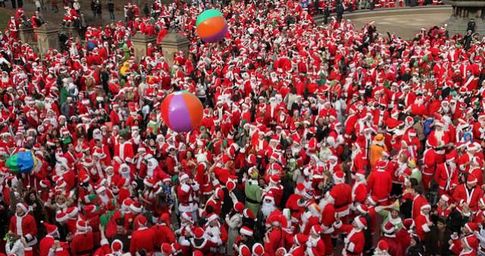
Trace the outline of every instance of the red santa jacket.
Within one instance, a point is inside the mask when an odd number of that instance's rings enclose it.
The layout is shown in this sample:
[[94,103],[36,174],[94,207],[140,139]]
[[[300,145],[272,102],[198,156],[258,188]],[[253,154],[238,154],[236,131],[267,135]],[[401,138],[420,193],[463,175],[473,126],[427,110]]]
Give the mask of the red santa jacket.
[[458,205],[462,200],[468,204],[472,212],[476,212],[478,209],[478,203],[480,199],[483,195],[483,192],[481,188],[477,186],[471,189],[468,188],[466,184],[460,184],[454,189],[452,196],[452,198]]
[[144,249],[146,250],[146,252],[150,254],[154,249],[154,243],[153,239],[154,237],[154,233],[152,229],[149,229],[145,227],[140,227],[139,229],[133,232],[130,244],[130,254],[135,255],[137,251]]
[[448,192],[458,184],[458,168],[452,169],[445,163],[442,163],[437,166],[436,171],[435,180],[441,190]]
[[33,216],[27,213],[23,216],[20,217],[16,214],[10,218],[9,231],[13,232],[13,233],[26,238],[27,242],[33,245],[37,243],[36,237],[37,233],[37,227],[36,222]]
[[76,233],[73,237],[72,241],[70,242],[71,254],[72,255],[76,255],[80,256],[83,255],[87,256],[92,254],[94,247],[94,239],[93,232],[89,231],[85,233]]
[[392,187],[392,177],[390,173],[385,170],[378,169],[371,172],[369,176],[367,181],[367,185],[370,195],[371,195],[377,198],[378,202],[382,203],[386,202],[390,194]]
[[40,242],[39,248],[40,252],[40,256],[48,256],[51,248],[54,244],[55,240],[51,235],[46,235]]
[[419,214],[415,219],[416,231],[417,236],[423,241],[426,233],[430,232],[430,225],[429,227],[430,220],[428,215]]
[[334,225],[338,232],[344,233],[348,234],[344,240],[344,248],[343,248],[348,256],[361,256],[363,252],[364,249],[365,239],[364,231],[362,230],[354,229],[352,225],[348,224],[342,225],[342,222],[339,222]]
[[307,243],[306,242],[307,247],[305,252],[306,252],[307,255],[312,256],[324,256],[326,252],[325,244],[322,238],[320,237],[316,239],[314,239],[310,237]]
[[267,231],[265,236],[264,238],[264,242],[265,254],[266,252],[268,256],[274,256],[276,252],[277,249],[284,246],[283,232],[285,232],[279,227],[273,227],[273,228]]

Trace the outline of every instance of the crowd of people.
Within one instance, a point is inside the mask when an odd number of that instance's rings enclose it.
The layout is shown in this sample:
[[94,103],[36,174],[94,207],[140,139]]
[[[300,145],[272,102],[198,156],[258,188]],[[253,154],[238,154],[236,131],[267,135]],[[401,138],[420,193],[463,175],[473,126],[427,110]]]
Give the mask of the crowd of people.
[[[29,45],[19,41],[18,28],[23,14],[13,17],[11,26],[0,36],[0,236],[0,251],[7,255],[225,255],[247,256],[282,255],[485,255],[485,200],[483,178],[485,135],[485,38],[449,36],[444,26],[421,31],[413,40],[404,40],[393,34],[378,33],[372,23],[359,30],[346,20],[330,19],[327,25],[317,24],[297,0],[234,2],[225,6],[207,5],[222,10],[230,30],[221,43],[206,44],[198,40],[194,27],[197,15],[204,9],[199,5],[158,5],[156,18],[136,17],[104,26],[86,28],[86,44],[70,38],[61,50],[51,49],[41,58]],[[176,134],[161,121],[160,104],[167,94],[184,89],[198,96],[205,106],[201,126],[187,134]],[[170,65],[158,44],[151,44],[140,62],[135,61],[131,38],[137,31],[156,36],[159,43],[173,26],[191,40],[188,54],[177,52]],[[33,172],[18,174],[6,167],[6,159],[21,151],[32,151],[38,162]]]

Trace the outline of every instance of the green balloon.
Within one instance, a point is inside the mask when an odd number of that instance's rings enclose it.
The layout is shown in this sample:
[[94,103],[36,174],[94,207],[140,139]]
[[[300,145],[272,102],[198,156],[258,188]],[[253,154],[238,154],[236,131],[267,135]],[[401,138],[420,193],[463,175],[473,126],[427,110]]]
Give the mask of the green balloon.
[[204,21],[211,18],[216,17],[222,17],[223,15],[219,10],[215,9],[210,9],[201,13],[197,18],[196,22],[196,26],[197,26]]

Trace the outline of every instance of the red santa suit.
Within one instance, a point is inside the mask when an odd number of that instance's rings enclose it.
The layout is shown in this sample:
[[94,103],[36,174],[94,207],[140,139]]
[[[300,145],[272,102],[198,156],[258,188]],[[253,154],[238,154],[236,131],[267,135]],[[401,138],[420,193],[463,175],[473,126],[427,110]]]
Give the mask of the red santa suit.
[[450,194],[452,190],[458,183],[458,169],[453,161],[455,161],[455,156],[450,154],[446,155],[446,162],[438,165],[436,169],[436,173],[435,180],[439,187],[439,194]]
[[423,166],[422,177],[423,185],[426,190],[429,188],[431,180],[435,175],[435,170],[436,166],[435,161],[434,150],[432,149],[426,149],[423,154]]
[[453,192],[452,197],[454,201],[458,204],[463,201],[467,203],[472,212],[476,212],[478,209],[478,203],[480,199],[483,195],[483,191],[480,187],[476,186],[477,182],[477,178],[471,175],[469,175],[467,179],[467,183],[458,185]]
[[390,173],[386,169],[386,162],[382,161],[377,162],[376,170],[372,171],[369,176],[367,181],[367,185],[370,195],[377,199],[378,203],[385,204],[389,197],[390,193],[392,189],[392,177]]
[[354,220],[355,226],[348,224],[343,225],[341,221],[334,224],[335,227],[339,232],[348,234],[344,240],[344,247],[341,255],[355,256],[359,256],[363,255],[364,248],[365,242],[365,237],[363,229],[367,227],[367,223],[364,217],[356,217]]
[[[149,255],[153,252],[154,246],[154,242],[153,240],[154,234],[153,230],[143,226],[133,232],[132,235],[130,243],[130,251],[132,255],[134,255],[140,250],[144,249]],[[146,223],[146,219],[145,217],[145,221]]]
[[421,213],[414,219],[416,227],[416,233],[419,238],[423,241],[426,233],[430,232],[430,226],[431,222],[429,218],[429,215],[424,213],[423,209],[429,208],[427,209],[431,210],[430,204],[426,204],[421,207]]
[[55,242],[54,234],[58,234],[58,230],[57,226],[43,222],[47,234],[45,236],[40,242],[39,246],[39,250],[40,256],[48,256],[51,249]]
[[329,197],[330,201],[334,204],[337,215],[341,217],[347,216],[350,212],[350,205],[352,202],[352,187],[344,182],[344,176],[338,177],[338,172],[334,177],[335,184],[329,192]]
[[25,238],[28,246],[33,246],[37,244],[37,237],[36,239],[37,231],[37,227],[36,222],[33,216],[28,213],[28,209],[26,205],[20,203],[16,205],[24,210],[24,215],[20,216],[16,214],[10,218],[9,231],[20,236]]
[[70,241],[70,246],[72,255],[87,256],[93,254],[94,244],[94,235],[91,229],[86,221],[82,220],[78,220],[77,225],[77,230],[73,237],[71,243]]
[[326,250],[324,241],[320,236],[321,232],[323,231],[321,227],[318,225],[314,225],[312,228],[310,238],[309,236],[308,240],[306,244],[307,247],[305,251],[306,255],[313,256],[322,256],[326,255]]
[[126,163],[130,166],[130,169],[132,167],[134,155],[133,145],[128,141],[121,143],[117,143],[115,144],[114,155],[113,159],[115,163],[114,167],[115,171],[118,171],[121,164]]

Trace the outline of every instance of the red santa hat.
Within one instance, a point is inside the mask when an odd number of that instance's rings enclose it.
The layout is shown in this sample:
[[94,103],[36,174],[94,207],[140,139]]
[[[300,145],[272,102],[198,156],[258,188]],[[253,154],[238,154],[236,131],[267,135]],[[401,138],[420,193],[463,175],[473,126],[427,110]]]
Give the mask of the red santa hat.
[[314,234],[318,235],[322,233],[323,231],[322,227],[319,225],[313,225],[311,229],[311,232]]
[[345,176],[344,172],[340,171],[338,171],[333,174],[333,178],[335,183],[344,183],[345,181]]
[[271,175],[270,178],[270,182],[279,184],[281,180],[280,181],[280,176],[278,175]]
[[477,184],[478,181],[475,175],[471,174],[469,176],[468,174],[467,181],[467,185],[468,185],[472,186]]
[[76,222],[76,229],[80,232],[85,232],[89,231],[89,227],[87,222],[84,220],[81,219]]
[[444,201],[445,202],[449,202],[450,199],[449,196],[448,196],[444,194],[442,195],[441,195],[440,199]]
[[49,180],[45,179],[44,179],[42,180],[41,180],[39,184],[41,188],[45,188],[43,189],[51,187],[51,182]]
[[356,206],[356,210],[357,209],[359,213],[364,214],[368,213],[368,207],[364,204],[359,204]]
[[478,230],[478,224],[473,222],[469,222],[464,225],[464,228],[469,231],[469,233],[473,233]]
[[111,244],[111,250],[114,252],[122,252],[123,250],[123,242],[121,240],[117,239],[115,239]]
[[203,238],[204,234],[204,232],[205,232],[203,228],[199,227],[197,227],[193,229],[194,238],[199,239]]
[[476,250],[479,244],[477,237],[473,235],[469,236],[465,236],[467,237],[463,238],[464,245],[470,249],[475,250]]
[[21,208],[24,212],[25,213],[29,212],[28,211],[28,205],[24,203],[17,203],[16,206],[17,208]]
[[295,244],[300,245],[305,245],[308,240],[308,236],[304,234],[300,233],[295,236],[294,235],[294,240]]
[[144,215],[137,215],[135,219],[136,220],[135,222],[140,226],[147,226],[148,220]]
[[358,216],[354,218],[354,221],[357,227],[358,228],[362,229],[366,229],[367,225],[367,221],[364,217],[360,216]]
[[248,164],[252,165],[256,165],[257,161],[257,159],[255,155],[253,154],[249,154],[251,155],[248,155],[246,160],[248,163]]
[[240,232],[241,235],[246,235],[244,236],[252,237],[253,235],[253,230],[250,228],[246,226],[242,226],[244,227],[241,227]]
[[252,248],[252,252],[254,256],[260,256],[264,255],[265,251],[263,245],[259,243],[255,243]]
[[209,223],[213,221],[215,221],[219,219],[219,216],[216,214],[214,213],[210,215],[207,217],[207,223]]
[[403,226],[407,229],[405,230],[409,230],[413,228],[414,226],[414,220],[411,218],[406,218],[408,219],[404,219],[403,224]]
[[243,244],[239,246],[238,251],[240,256],[252,256],[251,251],[247,245]]
[[386,234],[391,235],[395,233],[396,229],[394,225],[395,224],[393,224],[390,221],[386,222],[383,226],[383,232]]
[[41,221],[41,222],[44,226],[47,234],[49,235],[54,233],[58,230],[57,226],[46,222]]
[[229,192],[233,191],[236,186],[236,183],[232,180],[228,180],[226,183],[226,188],[227,188]]
[[243,217],[246,218],[253,220],[257,219],[256,218],[255,214],[254,213],[251,209],[247,208],[243,210]]
[[132,212],[137,213],[141,213],[142,209],[142,205],[137,201],[133,201],[133,202],[129,207]]
[[84,207],[84,211],[88,214],[94,214],[96,211],[96,206],[91,204],[89,205],[85,205]]
[[385,240],[380,240],[377,245],[377,248],[381,251],[386,251],[386,253],[389,249],[389,245],[387,241]]
[[243,203],[239,202],[236,202],[234,205],[234,209],[237,213],[241,213],[243,212],[245,207]]

